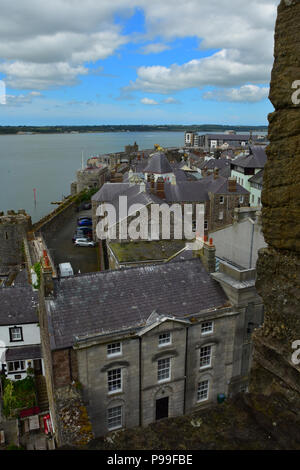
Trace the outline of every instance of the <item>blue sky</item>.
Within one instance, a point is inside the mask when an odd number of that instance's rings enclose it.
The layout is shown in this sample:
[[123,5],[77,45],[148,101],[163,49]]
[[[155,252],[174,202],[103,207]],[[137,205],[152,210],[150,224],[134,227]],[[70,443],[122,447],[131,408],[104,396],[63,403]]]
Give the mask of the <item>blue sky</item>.
[[188,0],[181,4],[176,0],[166,0],[163,4],[157,0],[114,0],[87,0],[83,3],[76,0],[54,0],[50,3],[33,0],[10,2],[0,0],[1,13],[0,24],[0,78],[6,86],[6,104],[0,104],[0,125],[115,124],[201,124],[209,123],[251,125],[267,125],[267,114],[274,110],[267,97],[273,58],[273,37],[278,0],[232,0],[229,5],[225,0]]

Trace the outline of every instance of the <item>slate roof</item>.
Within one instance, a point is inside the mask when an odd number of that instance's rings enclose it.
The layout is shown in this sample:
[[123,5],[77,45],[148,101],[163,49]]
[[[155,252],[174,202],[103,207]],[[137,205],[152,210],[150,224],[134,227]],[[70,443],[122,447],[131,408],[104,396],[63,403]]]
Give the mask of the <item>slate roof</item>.
[[264,169],[263,169],[259,171],[248,180],[251,183],[255,183],[261,185],[263,185],[263,181]]
[[[208,193],[221,194],[233,194],[233,193],[228,190],[228,178],[219,175],[219,177],[215,179],[213,174],[212,174],[197,181],[178,181],[176,185],[172,185],[171,183],[165,183],[164,188],[166,197],[166,201],[170,203],[175,202],[197,202],[201,203],[210,199]],[[236,184],[236,191],[234,194],[250,194],[247,190],[237,183]]]
[[42,358],[41,346],[39,345],[31,345],[29,346],[21,346],[10,348],[7,349],[5,354],[6,360],[7,361],[21,360],[30,359],[38,359]]
[[[235,141],[246,141],[250,139],[250,134],[207,134],[209,140],[225,140],[230,141],[228,140]],[[256,139],[258,137],[253,135],[252,138],[252,139]]]
[[146,173],[164,174],[168,173],[172,173],[172,168],[169,162],[164,153],[161,152],[157,152],[152,155],[149,160],[147,166],[142,170]]
[[31,285],[25,286],[20,285],[13,287],[0,288],[0,326],[18,324],[37,323],[38,321],[37,311],[38,301],[38,297],[37,292],[33,291]]
[[213,280],[204,268],[200,260],[196,258],[191,260],[147,266],[77,275],[54,280],[54,297],[45,300],[49,327],[51,348],[55,350],[72,346],[76,341],[77,336],[102,334],[134,328],[140,328],[145,325],[148,318],[154,310],[159,310],[165,314],[169,314],[177,318],[183,318],[209,309],[220,308],[229,302],[226,295],[217,282]]
[[92,201],[103,202],[111,202],[114,197],[119,195],[125,192],[130,187],[130,183],[114,183],[106,182],[100,189],[98,192],[93,195],[91,199]]
[[176,186],[170,183],[164,183],[164,190],[167,202],[204,202],[208,200],[208,195],[207,188],[202,183],[203,179],[197,181],[186,181],[180,180],[176,182]]
[[228,167],[230,167],[230,161],[226,159],[220,159],[210,158],[212,159],[202,161],[198,166],[199,168],[204,169],[204,168],[208,169],[212,169],[216,168],[221,169]]
[[267,157],[264,146],[250,146],[250,154],[246,156],[241,156],[233,160],[231,163],[234,166],[239,166],[245,168],[264,168],[265,165],[267,161]]
[[216,194],[249,194],[249,191],[248,191],[242,186],[236,182],[236,191],[237,192],[233,193],[228,190],[228,179],[224,177],[219,175],[218,178],[214,178],[214,174],[212,174],[208,176],[199,181],[206,187],[207,191]]
[[17,275],[14,281],[14,285],[17,286],[28,286],[29,282],[28,281],[28,274],[26,269],[22,269]]

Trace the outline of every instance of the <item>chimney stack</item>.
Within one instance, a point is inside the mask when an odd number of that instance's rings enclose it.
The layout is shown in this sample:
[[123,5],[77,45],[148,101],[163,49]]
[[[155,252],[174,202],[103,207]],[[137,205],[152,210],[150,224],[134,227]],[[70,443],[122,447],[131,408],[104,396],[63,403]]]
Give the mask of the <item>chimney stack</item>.
[[236,178],[228,178],[228,191],[231,192],[236,192]]
[[156,185],[156,195],[162,199],[165,199],[165,194],[164,185],[165,183],[163,178],[161,177],[160,176],[157,180]]
[[214,179],[217,179],[219,176],[219,168],[215,167],[217,168],[214,168],[214,173],[213,171],[214,177]]
[[45,297],[51,296],[53,293],[54,288],[53,279],[53,273],[50,261],[46,250],[43,250],[43,256],[41,262],[41,274],[40,272],[41,280],[41,286]]
[[213,239],[211,238],[210,237],[209,242],[205,241],[204,240],[203,248],[203,252],[201,256],[202,261],[205,268],[209,273],[212,273],[216,271],[216,249],[213,243]]

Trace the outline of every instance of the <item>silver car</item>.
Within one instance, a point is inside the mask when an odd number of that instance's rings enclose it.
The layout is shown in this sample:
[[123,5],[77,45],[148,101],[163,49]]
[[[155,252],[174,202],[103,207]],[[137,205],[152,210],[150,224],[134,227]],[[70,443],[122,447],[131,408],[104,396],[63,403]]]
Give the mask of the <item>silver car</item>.
[[84,246],[91,247],[95,246],[95,245],[94,241],[90,240],[86,238],[77,238],[74,243],[76,247],[77,246]]

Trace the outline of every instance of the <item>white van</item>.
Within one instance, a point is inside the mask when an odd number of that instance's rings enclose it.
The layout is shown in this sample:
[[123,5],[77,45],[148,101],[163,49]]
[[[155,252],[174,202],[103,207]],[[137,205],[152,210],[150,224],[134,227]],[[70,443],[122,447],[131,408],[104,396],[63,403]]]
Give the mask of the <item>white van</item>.
[[64,263],[59,264],[59,272],[61,277],[71,276],[75,274],[74,273],[71,264],[68,262]]

